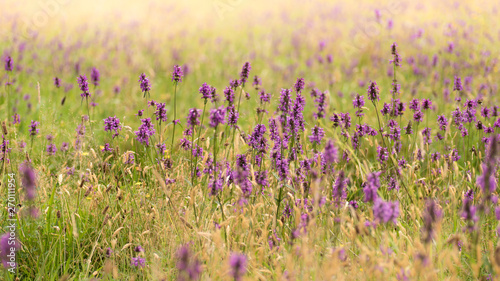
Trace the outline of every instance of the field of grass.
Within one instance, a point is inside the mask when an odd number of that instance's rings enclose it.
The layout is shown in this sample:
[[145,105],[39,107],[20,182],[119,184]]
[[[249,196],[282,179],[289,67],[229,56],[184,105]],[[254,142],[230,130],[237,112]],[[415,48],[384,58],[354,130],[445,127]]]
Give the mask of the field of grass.
[[498,184],[500,157],[500,27],[498,23],[500,4],[494,1],[370,1],[288,0],[135,1],[5,0],[0,11],[0,114],[2,138],[0,144],[0,238],[1,280],[500,280],[500,212]]

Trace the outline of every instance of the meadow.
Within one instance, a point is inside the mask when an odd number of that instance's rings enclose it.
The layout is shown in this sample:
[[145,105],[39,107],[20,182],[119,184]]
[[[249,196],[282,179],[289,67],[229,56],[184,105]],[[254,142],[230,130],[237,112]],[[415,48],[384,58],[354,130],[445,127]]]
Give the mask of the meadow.
[[500,157],[499,45],[500,41],[499,4],[494,1],[358,1],[263,1],[225,0],[203,1],[78,1],[64,0],[26,1],[5,0],[0,15],[0,113],[2,138],[0,144],[0,226],[1,280],[500,280],[500,212],[498,184]]

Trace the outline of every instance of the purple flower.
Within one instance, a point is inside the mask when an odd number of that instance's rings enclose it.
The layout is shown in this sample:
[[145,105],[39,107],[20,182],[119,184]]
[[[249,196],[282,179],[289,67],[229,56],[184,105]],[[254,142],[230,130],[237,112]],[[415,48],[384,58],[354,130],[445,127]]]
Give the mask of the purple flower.
[[215,128],[216,127],[220,124],[224,124],[225,115],[226,111],[223,105],[218,108],[212,109],[210,113],[210,122],[209,124],[210,126]]
[[422,229],[423,239],[425,243],[430,243],[435,235],[435,224],[441,220],[442,216],[442,211],[436,201],[429,198],[426,202],[425,210],[423,216],[423,221],[424,223]]
[[29,163],[25,162],[19,166],[19,170],[21,174],[22,185],[23,185],[26,195],[28,200],[32,200],[35,198],[36,184],[36,175],[35,171],[31,166]]
[[400,67],[401,65],[401,60],[399,55],[397,51],[397,44],[395,43],[394,42],[391,46],[391,52],[394,57],[393,60],[390,60],[390,63],[394,63],[396,67],[397,66]]
[[387,148],[378,146],[380,147],[377,148],[378,158],[378,159],[381,164],[385,162],[389,157]]
[[240,281],[243,276],[246,272],[247,262],[247,258],[244,254],[232,253],[230,257],[229,263],[231,268],[231,274],[232,278],[236,281]]
[[364,201],[366,202],[373,201],[377,198],[378,198],[377,193],[378,188],[380,188],[380,176],[381,172],[374,172],[367,175],[367,181],[368,182],[364,183],[363,190],[365,197]]
[[353,104],[354,108],[360,108],[364,106],[365,104],[363,96],[362,96],[358,94],[353,101]]
[[254,76],[254,80],[252,85],[256,90],[260,90],[259,89],[261,85],[261,78],[257,77],[259,76]]
[[423,99],[422,102],[422,108],[423,110],[427,110],[431,108],[432,104],[432,101],[428,99]]
[[201,87],[199,88],[199,92],[202,96],[202,98],[206,100],[208,99],[212,99],[213,97],[213,93],[215,93],[215,88],[212,87],[206,83],[203,83]]
[[338,151],[334,144],[333,140],[330,139],[327,143],[324,149],[324,151],[322,155],[322,159],[324,159],[325,163],[328,164],[332,164],[337,161],[338,157]]
[[40,123],[36,121],[33,121],[32,119],[29,130],[30,136],[35,136],[39,133],[39,129],[37,128]]
[[143,72],[140,76],[138,81],[140,84],[141,91],[144,93],[144,98],[147,92],[148,93],[149,93],[151,89],[151,84],[149,80]]
[[172,75],[172,81],[177,82],[175,83],[182,82],[183,72],[180,66],[178,65],[174,65],[174,69]]
[[240,80],[242,85],[244,85],[246,82],[249,76],[251,68],[251,66],[249,62],[245,62],[245,63],[242,68],[240,75]]
[[59,78],[57,77],[55,77],[54,80],[54,86],[55,84],[56,88],[60,88],[61,84],[61,82]]
[[456,77],[455,75],[454,86],[453,90],[456,91],[461,91],[463,90],[462,81],[461,83],[461,78],[457,76]]
[[340,207],[347,197],[346,189],[348,180],[345,176],[344,171],[341,170],[333,186],[333,199],[336,207]]
[[414,111],[419,111],[420,109],[420,103],[418,99],[412,99],[409,104],[409,108]]
[[47,149],[46,150],[49,156],[50,155],[55,155],[55,154],[57,150],[56,146],[54,145],[56,144],[51,143],[47,145]]
[[419,122],[419,123],[423,121],[423,113],[420,111],[415,111],[413,118],[413,119],[415,122]]
[[104,119],[104,129],[107,133],[108,131],[110,132],[114,131],[113,138],[114,138],[119,135],[119,132],[117,131],[121,130],[120,120],[116,117],[116,116],[112,117],[111,116]]
[[367,91],[368,97],[369,100],[373,102],[379,101],[380,99],[379,93],[380,93],[379,89],[376,82],[375,81],[371,81]]
[[304,78],[298,78],[294,86],[295,89],[297,93],[300,93],[305,87],[305,85]]
[[145,119],[141,119],[141,124],[138,131],[135,131],[137,141],[138,141],[144,145],[149,146],[149,139],[155,132],[154,126],[151,121],[151,118],[147,118]]
[[318,91],[320,90],[314,89],[313,92],[316,90],[318,93],[316,96],[315,102],[316,104],[317,112],[314,113],[314,117],[317,119],[325,118],[324,117],[325,108],[326,100],[326,94],[328,93],[327,91],[323,92]]
[[291,113],[292,109],[292,103],[291,90],[289,89],[282,89],[281,91],[280,102],[278,106],[278,111],[281,111],[283,114],[284,115]]
[[12,56],[7,56],[5,59],[5,69],[7,72],[11,72],[13,69],[13,61],[11,57]]
[[239,113],[238,112],[235,108],[234,106],[231,106],[227,107],[227,112],[228,114],[227,121],[230,127],[237,127],[237,124],[236,126],[239,117]]
[[235,96],[234,91],[232,87],[229,86],[225,88],[224,93],[225,98],[227,102],[231,105],[234,103],[234,98]]
[[374,200],[373,213],[376,221],[385,223],[392,222],[397,225],[397,217],[398,219],[400,213],[399,210],[399,202],[397,201],[392,202],[388,201],[386,202],[379,198],[378,198]]
[[93,67],[91,71],[91,80],[93,85],[94,83],[94,86],[98,86],[99,85],[100,77],[100,73],[98,69],[94,67]]
[[201,110],[195,108],[191,108],[190,110],[189,108],[189,113],[187,119],[187,124],[188,124],[190,128],[194,128],[196,126],[200,124],[200,122],[199,118],[201,114]]
[[437,120],[439,124],[440,130],[445,131],[447,126],[448,121],[446,117],[443,115],[439,115],[437,119]]
[[105,143],[105,144],[101,151],[104,152],[111,152],[114,150],[111,148],[109,143]]
[[145,259],[140,257],[132,257],[131,260],[131,266],[138,267],[145,267]]
[[91,96],[88,85],[87,77],[84,75],[80,75],[77,79],[81,92],[82,90],[81,97],[83,98],[87,98]]
[[431,134],[431,129],[427,127],[423,129],[422,134],[423,135],[424,143],[428,144],[432,143]]
[[321,141],[325,134],[324,135],[324,130],[320,127],[316,125],[312,130],[312,134],[309,137],[310,142],[314,144],[315,143],[319,145],[320,143],[321,145]]
[[197,258],[192,252],[188,244],[183,246],[176,252],[177,262],[176,266],[179,272],[178,279],[176,280],[183,281],[194,280],[198,280],[201,273],[201,265]]
[[166,108],[166,104],[164,103],[156,103],[156,110],[154,113],[156,117],[156,120],[162,122],[166,122],[167,120]]
[[[21,245],[19,240],[14,236],[13,238],[9,232],[4,234],[0,237],[0,258],[4,267],[7,268],[17,268],[17,265],[14,260],[13,262],[10,258],[12,252],[17,252],[21,249]],[[13,254],[16,255],[15,253]]]

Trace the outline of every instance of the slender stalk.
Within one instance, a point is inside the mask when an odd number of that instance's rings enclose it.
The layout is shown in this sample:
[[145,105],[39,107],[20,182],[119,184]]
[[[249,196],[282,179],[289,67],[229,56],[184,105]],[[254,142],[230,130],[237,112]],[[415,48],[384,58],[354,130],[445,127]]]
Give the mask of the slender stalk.
[[177,82],[175,82],[174,99],[174,112],[173,127],[172,136],[171,145],[171,149],[170,150],[172,155],[174,140],[176,124],[176,96],[177,86]]

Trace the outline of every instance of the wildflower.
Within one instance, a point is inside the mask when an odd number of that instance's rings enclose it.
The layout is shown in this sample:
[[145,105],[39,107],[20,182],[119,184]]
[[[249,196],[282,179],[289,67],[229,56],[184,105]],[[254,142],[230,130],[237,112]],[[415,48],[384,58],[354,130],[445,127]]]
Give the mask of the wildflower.
[[36,186],[36,175],[35,171],[31,166],[29,163],[25,162],[19,166],[19,170],[21,174],[22,184],[23,186],[28,200],[32,200],[35,198]]
[[373,102],[381,100],[379,94],[380,92],[376,82],[374,81],[372,81],[369,86],[367,91],[368,95],[368,99]]
[[93,67],[91,71],[91,80],[94,85],[94,86],[98,86],[99,85],[100,77],[100,73],[98,69],[94,67]]
[[435,200],[429,199],[426,201],[426,205],[423,217],[424,224],[422,228],[423,237],[424,243],[428,243],[432,240],[435,235],[435,225],[442,217],[442,212],[439,206]]
[[314,144],[321,144],[321,141],[325,134],[324,135],[324,130],[320,127],[316,125],[312,130],[312,134],[309,137],[310,142]]
[[154,113],[156,117],[156,120],[162,122],[166,122],[167,120],[166,108],[166,104],[164,103],[156,103],[156,110]]
[[376,221],[385,223],[392,222],[397,225],[397,219],[399,216],[399,202],[397,201],[392,202],[388,201],[386,202],[379,198],[378,198],[374,200],[373,213]]
[[461,78],[457,76],[455,76],[454,85],[453,91],[461,91],[463,90],[462,81],[461,83]]
[[210,113],[210,126],[215,128],[216,127],[220,124],[224,124],[224,119],[226,111],[224,107],[222,106],[221,106],[218,108],[212,109]]
[[119,130],[121,130],[120,120],[116,117],[117,116],[112,117],[111,116],[104,119],[104,131],[109,132],[107,131],[112,132],[114,131],[113,138],[114,138],[119,135]]
[[297,93],[300,93],[305,87],[305,85],[304,78],[298,78],[294,86],[295,89]]
[[178,65],[174,65],[174,69],[172,75],[172,81],[176,82],[177,83],[182,82],[183,72],[180,66]]
[[131,260],[131,266],[138,267],[145,267],[145,262],[146,262],[144,258],[138,257],[132,257]]
[[81,91],[82,91],[81,96],[82,98],[86,98],[88,99],[91,95],[89,91],[88,83],[87,78],[85,75],[80,75],[77,80],[78,83]]
[[256,90],[259,90],[261,83],[261,78],[257,77],[259,76],[254,76],[254,80],[252,86],[255,87]]
[[151,89],[151,84],[149,80],[143,72],[140,76],[138,81],[140,84],[141,91],[144,93],[144,98],[147,92],[148,93],[149,93]]
[[59,78],[57,77],[56,77],[52,80],[54,80],[54,85],[57,87],[55,88],[60,88],[61,84],[61,82]]
[[141,124],[138,131],[135,131],[137,141],[147,146],[149,146],[149,138],[156,132],[150,118],[145,118],[147,119],[141,119]]
[[401,60],[399,55],[397,51],[397,44],[395,43],[394,42],[391,46],[391,52],[394,57],[393,60],[390,60],[390,63],[394,63],[396,67],[397,66],[400,67],[401,65]]
[[353,100],[353,104],[354,108],[360,108],[364,106],[365,105],[364,101],[363,96],[359,95],[356,95],[355,99]]
[[56,144],[51,143],[47,145],[47,149],[46,150],[49,156],[50,155],[55,155],[55,154],[57,150],[56,146],[54,145]]
[[249,76],[251,68],[251,66],[249,62],[245,62],[245,63],[242,68],[240,75],[240,80],[242,85],[244,85],[246,82]]
[[39,133],[39,129],[37,128],[40,123],[36,121],[33,121],[32,119],[29,130],[30,136],[35,136]]
[[242,277],[245,273],[246,271],[247,261],[247,257],[243,254],[232,253],[230,257],[229,264],[230,262],[231,271],[231,275],[235,281],[240,281]]
[[13,68],[13,61],[11,57],[12,56],[7,56],[5,59],[5,71],[10,72],[12,72]]
[[333,186],[333,197],[335,204],[337,207],[341,206],[343,201],[346,200],[347,196],[346,190],[347,180],[345,176],[344,171],[341,170]]
[[381,164],[386,161],[389,157],[387,148],[378,146],[380,147],[377,148],[378,158],[378,159]]
[[363,191],[365,195],[365,197],[364,201],[366,202],[373,201],[377,198],[378,198],[377,191],[379,187],[380,189],[380,181],[379,177],[381,173],[382,172],[372,172],[374,173],[370,173],[367,177],[367,180],[364,184]]
[[198,280],[201,273],[201,265],[197,258],[193,254],[188,245],[184,245],[178,250],[176,255],[178,260],[176,266],[179,272],[178,279],[179,281]]

